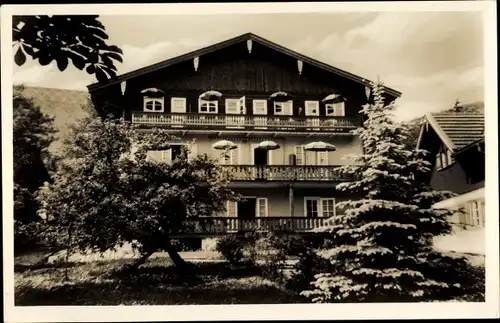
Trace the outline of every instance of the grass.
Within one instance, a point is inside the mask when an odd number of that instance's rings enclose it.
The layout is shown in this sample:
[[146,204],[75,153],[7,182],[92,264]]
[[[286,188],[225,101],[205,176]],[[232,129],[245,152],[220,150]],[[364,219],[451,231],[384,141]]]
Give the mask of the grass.
[[124,265],[131,263],[130,259],[103,261],[96,261],[92,263],[73,263],[68,266],[69,281],[65,281],[65,267],[60,265],[48,265],[37,268],[30,268],[26,265],[15,269],[15,306],[53,305],[177,305],[200,304],[277,304],[306,302],[301,296],[253,272],[231,269],[226,262],[207,262],[195,264],[198,275],[187,277],[179,274],[171,264],[168,258],[158,257],[150,260],[135,273],[129,274],[120,269]]

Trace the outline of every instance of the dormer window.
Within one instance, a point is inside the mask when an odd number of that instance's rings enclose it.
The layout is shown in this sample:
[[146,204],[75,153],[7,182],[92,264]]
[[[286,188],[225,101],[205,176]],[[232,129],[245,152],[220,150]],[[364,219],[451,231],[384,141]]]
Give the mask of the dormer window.
[[329,103],[325,104],[326,114],[326,116],[345,116],[345,102],[338,102],[336,103]]
[[141,91],[143,95],[143,110],[146,112],[164,112],[164,93],[162,90],[155,88],[148,88]]
[[436,157],[436,170],[440,170],[445,168],[451,165],[455,162],[453,156],[452,158],[452,154],[451,150],[444,148],[445,149],[441,149],[438,153]]
[[199,99],[199,113],[214,113],[212,114],[218,113],[218,100],[207,100]]
[[144,104],[143,108],[145,112],[163,112],[164,110],[164,98],[152,97],[145,96],[144,99]]

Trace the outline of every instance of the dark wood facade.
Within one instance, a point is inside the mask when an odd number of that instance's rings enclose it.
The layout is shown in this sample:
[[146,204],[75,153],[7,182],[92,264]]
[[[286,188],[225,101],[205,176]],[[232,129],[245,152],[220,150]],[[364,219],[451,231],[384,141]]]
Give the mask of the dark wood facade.
[[[366,103],[365,85],[303,61],[303,72],[299,73],[297,58],[283,53],[257,41],[253,42],[250,54],[246,42],[242,41],[199,56],[199,66],[196,72],[191,58],[183,60],[171,65],[128,79],[124,96],[121,91],[119,82],[102,88],[90,89],[92,99],[95,106],[105,114],[113,114],[130,120],[132,111],[142,111],[143,104],[141,90],[153,87],[165,91],[164,113],[171,113],[170,101],[172,97],[186,97],[186,113],[198,113],[198,96],[208,90],[217,90],[224,94],[219,101],[218,114],[225,114],[225,99],[245,96],[247,109],[246,115],[252,115],[252,99],[268,99],[271,94],[278,91],[285,91],[293,96],[293,116],[305,116],[305,100],[319,101],[319,116],[325,116],[325,105],[320,101],[326,96],[335,92],[346,98],[345,107],[345,117],[357,116],[362,105]],[[273,115],[273,104],[267,103],[269,117]],[[394,100],[395,96],[387,95],[387,99]]]

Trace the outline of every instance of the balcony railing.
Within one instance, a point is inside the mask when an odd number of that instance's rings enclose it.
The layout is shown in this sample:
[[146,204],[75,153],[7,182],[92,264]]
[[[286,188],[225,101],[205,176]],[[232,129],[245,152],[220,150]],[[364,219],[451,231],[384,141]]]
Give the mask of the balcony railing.
[[334,170],[340,166],[312,166],[276,165],[259,166],[251,165],[223,165],[224,169],[227,170],[232,181],[305,181],[337,181],[346,180],[346,177],[335,173]]
[[251,219],[244,219],[236,217],[228,217],[221,216],[217,217],[207,217],[184,221],[184,232],[192,234],[209,233],[214,234],[237,232],[265,231],[284,232],[306,232],[320,227],[326,224],[327,218],[290,217],[259,217]]
[[338,132],[347,131],[355,128],[360,125],[360,119],[357,117],[303,117],[281,116],[235,115],[216,114],[212,115],[190,114],[174,114],[132,111],[132,123],[136,124],[153,125],[159,125],[174,128],[194,128],[201,129],[206,128],[211,129],[215,128],[220,129],[236,129],[278,131],[305,131]]

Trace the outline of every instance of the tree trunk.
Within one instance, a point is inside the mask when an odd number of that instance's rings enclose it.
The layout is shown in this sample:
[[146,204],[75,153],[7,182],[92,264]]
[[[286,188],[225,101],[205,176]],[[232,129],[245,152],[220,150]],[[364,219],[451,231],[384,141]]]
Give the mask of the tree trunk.
[[145,253],[141,255],[141,256],[137,261],[133,263],[130,267],[131,270],[137,270],[139,266],[140,266],[146,262],[146,260],[156,251],[149,251]]
[[179,254],[172,245],[171,246],[170,240],[167,239],[166,246],[166,250],[169,255],[169,256],[176,267],[177,268],[183,270],[181,269],[186,269],[188,268],[188,264]]

